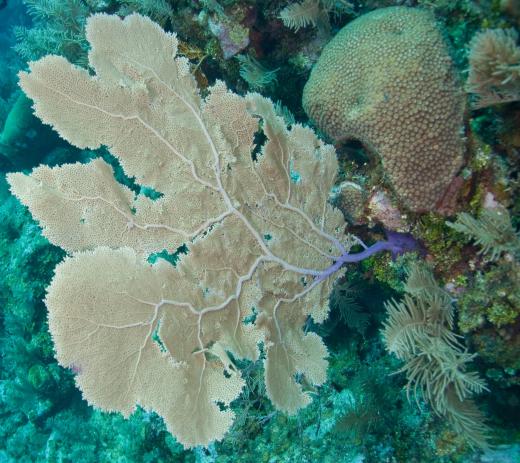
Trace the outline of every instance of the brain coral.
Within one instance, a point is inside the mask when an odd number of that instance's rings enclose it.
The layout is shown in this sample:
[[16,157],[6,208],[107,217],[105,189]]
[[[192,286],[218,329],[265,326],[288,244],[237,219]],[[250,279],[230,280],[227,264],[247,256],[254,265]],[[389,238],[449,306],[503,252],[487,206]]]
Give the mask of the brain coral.
[[414,211],[432,210],[461,166],[464,150],[463,131],[464,95],[459,87],[445,41],[432,14],[424,10],[405,7],[391,7],[377,10],[362,16],[345,26],[324,49],[304,89],[303,105],[307,113],[319,127],[336,140],[358,139],[367,149],[380,155],[385,172],[400,198]]

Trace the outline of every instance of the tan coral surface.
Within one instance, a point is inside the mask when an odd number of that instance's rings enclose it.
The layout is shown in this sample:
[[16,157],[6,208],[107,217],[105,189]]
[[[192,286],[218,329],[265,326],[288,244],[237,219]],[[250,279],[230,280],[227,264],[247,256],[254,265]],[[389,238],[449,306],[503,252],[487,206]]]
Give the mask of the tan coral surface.
[[462,134],[463,129],[464,96],[457,84],[446,44],[432,15],[424,10],[402,7],[392,7],[373,11],[353,21],[343,28],[325,48],[304,90],[303,104],[306,111],[319,127],[336,140],[358,139],[371,151],[381,156],[385,172],[400,198],[414,211],[432,210],[461,165],[464,147]]
[[[161,414],[170,432],[188,448],[222,438],[235,416],[229,405],[240,393],[245,382],[231,359],[259,360],[259,343],[263,342],[266,391],[276,408],[292,414],[311,401],[311,385],[320,385],[326,380],[327,350],[318,334],[302,330],[309,316],[318,324],[328,317],[328,295],[336,278],[342,275],[337,257],[346,253],[343,215],[327,202],[338,168],[334,148],[319,141],[313,131],[296,123],[288,130],[270,100],[253,93],[242,97],[229,91],[221,81],[214,84],[202,99],[186,58],[176,57],[178,40],[145,17],[133,14],[122,20],[116,16],[94,15],[87,21],[87,37],[92,47],[88,58],[95,76],[57,56],[48,56],[30,64],[30,71],[20,73],[21,87],[34,102],[35,114],[78,148],[107,146],[128,176],[162,194],[156,199],[135,193],[115,179],[111,165],[99,158],[88,163],[36,168],[30,175],[11,173],[8,177],[11,189],[41,225],[45,236],[69,254],[57,267],[46,298],[49,324],[59,363],[76,371],[76,383],[88,402],[104,410],[131,414],[137,405]],[[163,259],[147,259],[166,250],[171,253],[184,244],[188,250],[174,266]],[[266,138],[255,161],[251,154],[260,121]]]

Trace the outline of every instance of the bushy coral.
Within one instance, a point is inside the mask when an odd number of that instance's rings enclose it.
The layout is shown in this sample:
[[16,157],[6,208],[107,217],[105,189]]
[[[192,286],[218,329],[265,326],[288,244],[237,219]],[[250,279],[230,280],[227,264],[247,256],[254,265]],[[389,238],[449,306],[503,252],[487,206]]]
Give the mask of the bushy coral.
[[166,22],[173,16],[173,10],[169,3],[165,0],[120,0],[118,3],[120,4],[118,13],[125,16],[134,12],[137,12],[147,16],[163,26],[165,26]]
[[48,53],[64,55],[74,62],[85,64],[88,45],[84,36],[84,26],[86,18],[91,12],[88,6],[80,0],[23,0],[35,24],[32,28],[16,26],[14,32],[18,42],[14,49],[26,60],[35,60]]
[[300,2],[294,2],[288,5],[280,11],[279,16],[285,26],[292,29],[297,33],[301,28],[312,27],[317,27],[321,33],[328,33],[330,28],[329,17],[329,12],[337,16],[346,13],[353,13],[354,9],[354,5],[350,2],[346,0],[304,0]]
[[484,254],[491,260],[495,260],[504,253],[509,253],[514,257],[520,257],[520,234],[514,229],[507,209],[501,206],[483,209],[478,219],[473,217],[467,213],[463,213],[459,214],[455,223],[447,222],[447,225],[455,230],[464,234],[475,242],[481,248],[480,252]]
[[270,85],[275,83],[277,79],[276,72],[278,70],[268,70],[256,59],[248,55],[238,55],[237,58],[240,64],[240,75],[247,83],[251,90],[259,91]]
[[386,304],[388,315],[382,333],[387,350],[397,356],[404,364],[400,371],[405,373],[408,381],[407,392],[409,397],[421,394],[437,414],[449,420],[457,432],[462,433],[471,445],[486,448],[489,430],[484,421],[484,417],[474,403],[471,397],[486,390],[485,384],[476,372],[467,372],[467,364],[473,360],[474,355],[469,354],[454,332],[454,317],[451,296],[438,286],[430,270],[423,266],[416,265],[411,268],[406,284],[406,294],[404,300],[400,302],[391,301]]
[[473,106],[479,108],[501,103],[515,101],[520,99],[520,47],[518,43],[518,32],[514,29],[487,29],[477,33],[471,41],[469,55],[469,72],[467,82],[467,91],[475,95]]

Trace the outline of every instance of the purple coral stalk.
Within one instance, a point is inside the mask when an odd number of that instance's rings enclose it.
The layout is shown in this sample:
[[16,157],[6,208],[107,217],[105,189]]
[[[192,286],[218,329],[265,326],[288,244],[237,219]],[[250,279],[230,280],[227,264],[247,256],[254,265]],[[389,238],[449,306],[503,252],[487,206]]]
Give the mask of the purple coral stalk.
[[377,242],[358,253],[353,254],[348,252],[343,253],[333,264],[318,275],[313,282],[314,285],[324,280],[337,271],[345,264],[359,262],[379,252],[387,250],[391,252],[393,258],[407,252],[420,251],[419,243],[414,239],[412,235],[408,233],[402,233],[391,231],[386,231],[387,240]]

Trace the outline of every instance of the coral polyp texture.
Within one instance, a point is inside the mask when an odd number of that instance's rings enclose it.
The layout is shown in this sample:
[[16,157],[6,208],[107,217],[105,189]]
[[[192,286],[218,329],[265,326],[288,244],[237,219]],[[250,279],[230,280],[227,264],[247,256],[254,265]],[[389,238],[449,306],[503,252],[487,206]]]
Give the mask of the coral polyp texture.
[[381,157],[385,172],[398,195],[408,207],[415,211],[433,210],[462,164],[464,149],[463,131],[464,95],[459,86],[446,43],[432,14],[425,10],[402,7],[391,7],[377,10],[364,15],[345,26],[324,49],[304,89],[303,104],[307,113],[321,129],[337,141],[355,139],[362,142],[367,149]]
[[[46,298],[50,327],[59,363],[76,372],[76,383],[89,403],[106,410],[131,414],[137,405],[158,412],[179,441],[189,447],[221,439],[235,417],[228,404],[239,395],[244,382],[232,359],[259,359],[259,344],[263,341],[266,391],[276,408],[292,414],[311,401],[310,393],[300,384],[319,385],[326,380],[327,350],[319,335],[301,329],[309,317],[320,323],[328,317],[328,295],[346,260],[356,258],[348,253],[342,213],[327,202],[338,169],[334,148],[319,141],[311,130],[295,123],[289,131],[270,100],[255,94],[239,97],[218,81],[202,100],[186,58],[176,57],[177,39],[144,16],[132,15],[121,21],[117,16],[95,15],[87,21],[87,38],[91,45],[89,60],[95,76],[57,56],[48,56],[30,64],[30,72],[20,74],[21,87],[34,102],[35,114],[77,148],[108,147],[128,176],[159,193],[155,199],[134,192],[116,181],[112,167],[101,159],[56,167],[40,166],[29,175],[18,173],[7,176],[13,193],[24,203],[39,222],[47,239],[70,253],[57,268]],[[157,255],[174,252],[184,244],[188,251],[175,266]],[[255,133],[261,128],[266,140],[253,158]]]

